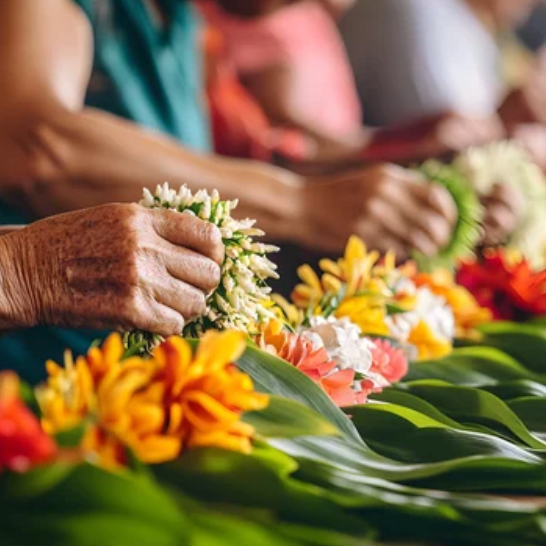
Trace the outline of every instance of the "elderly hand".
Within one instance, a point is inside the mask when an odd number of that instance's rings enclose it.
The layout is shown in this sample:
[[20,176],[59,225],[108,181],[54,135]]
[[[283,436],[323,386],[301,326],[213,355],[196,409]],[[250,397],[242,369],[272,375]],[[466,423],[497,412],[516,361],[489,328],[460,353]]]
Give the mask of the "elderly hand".
[[223,260],[223,246],[219,230],[213,225],[187,215],[165,210],[149,210],[136,205],[111,204],[41,220],[25,229],[0,238],[0,252],[2,264],[2,327],[27,327],[40,324],[74,327],[113,328],[125,331],[136,329],[151,331],[166,336],[180,333],[188,319],[205,313],[205,295],[215,289],[220,279],[220,265]]
[[513,234],[517,227],[523,207],[523,199],[520,193],[515,187],[504,184],[497,184],[487,197],[482,198],[482,203],[485,208],[485,215],[483,223],[484,235],[482,243],[486,246],[496,246],[504,243]]
[[343,248],[349,236],[355,234],[361,237],[369,247],[383,251],[393,249],[401,259],[407,257],[411,249],[415,249],[427,255],[434,255],[448,243],[457,218],[456,206],[448,192],[440,186],[426,183],[418,174],[393,165],[379,165],[364,170],[323,180],[309,181],[306,187],[304,197],[305,209],[301,235],[302,243],[320,250],[339,253]]

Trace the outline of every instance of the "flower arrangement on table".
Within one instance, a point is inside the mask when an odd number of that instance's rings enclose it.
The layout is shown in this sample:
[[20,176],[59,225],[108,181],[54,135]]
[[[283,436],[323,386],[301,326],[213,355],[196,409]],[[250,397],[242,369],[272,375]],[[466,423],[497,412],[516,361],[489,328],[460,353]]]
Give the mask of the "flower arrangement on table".
[[[456,532],[464,543],[546,544],[541,512],[533,503],[514,510],[513,502],[454,493],[462,483],[468,492],[546,492],[542,454],[546,449],[537,415],[544,410],[545,374],[541,360],[520,352],[519,339],[546,350],[546,331],[542,325],[503,323],[500,333],[490,329],[495,318],[528,318],[544,311],[545,273],[533,272],[527,262],[501,250],[465,261],[456,274],[450,269],[419,270],[419,261],[397,265],[391,252],[383,257],[352,236],[340,260],[321,260],[319,273],[305,264],[289,301],[271,293],[266,281],[277,276],[268,256],[276,248],[253,240],[263,234],[248,220],[239,222],[230,216],[237,203],[222,201],[217,193],[175,191],[165,185],[144,194],[142,206],[166,207],[211,221],[220,227],[227,252],[219,289],[207,297],[207,313],[186,326],[182,336],[164,340],[148,332],[114,334],[76,359],[67,351],[63,365],[47,362],[48,380],[31,392],[11,373],[0,375],[0,511],[0,543],[24,545],[36,543],[78,545],[100,542],[102,546],[162,544],[216,544],[313,545],[360,544],[374,535],[386,540],[449,540]],[[391,523],[395,517],[405,517],[404,536]],[[470,347],[454,348],[455,339],[467,339]]]

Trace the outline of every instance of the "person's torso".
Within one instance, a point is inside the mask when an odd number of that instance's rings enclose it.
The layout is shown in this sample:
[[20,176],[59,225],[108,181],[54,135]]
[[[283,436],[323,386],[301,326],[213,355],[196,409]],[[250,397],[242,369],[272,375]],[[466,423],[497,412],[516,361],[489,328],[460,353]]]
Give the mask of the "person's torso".
[[93,71],[86,98],[86,104],[131,120],[144,127],[162,132],[175,138],[188,147],[198,150],[210,150],[210,130],[203,93],[203,66],[199,33],[200,29],[198,15],[189,1],[177,0],[155,0],[165,16],[166,22],[164,26],[156,20],[145,0],[73,0],[82,8],[92,25],[94,38],[94,60]]
[[[502,92],[502,74],[499,51],[494,38],[472,11],[464,0],[406,0],[360,0],[343,19],[340,28],[354,70],[360,97],[366,114],[366,122],[379,126],[408,121],[412,118],[438,113],[426,109],[428,101],[431,109],[436,107],[434,90],[426,89],[426,82],[434,81],[435,71],[443,81],[437,83],[444,95],[468,115],[485,116],[493,112]],[[411,57],[411,52],[426,50],[423,58]],[[450,90],[446,89],[450,81],[461,82]],[[398,112],[403,112],[406,119],[397,119]],[[393,97],[397,97],[396,104],[388,103]],[[416,76],[420,70],[423,76],[422,80]],[[410,105],[413,96],[417,105]]]

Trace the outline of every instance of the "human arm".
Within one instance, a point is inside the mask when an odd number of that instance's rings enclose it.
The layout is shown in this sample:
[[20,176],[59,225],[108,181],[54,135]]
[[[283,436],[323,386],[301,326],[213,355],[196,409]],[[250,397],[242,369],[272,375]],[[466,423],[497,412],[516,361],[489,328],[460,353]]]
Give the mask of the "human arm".
[[186,320],[205,313],[205,295],[216,287],[220,277],[220,267],[223,257],[223,246],[218,228],[193,217],[166,210],[149,210],[135,205],[111,204],[48,218],[0,237],[0,331],[27,328],[38,325],[119,329],[123,331],[141,329],[168,335],[180,333]]
[[[271,235],[282,238],[286,220],[292,220],[290,205],[296,202],[292,195],[300,180],[284,171],[247,162],[243,163],[191,153],[172,140],[144,131],[133,124],[110,115],[82,107],[93,52],[87,19],[67,0],[49,0],[45,2],[30,0],[7,0],[0,4],[0,162],[0,193],[6,201],[24,206],[32,216],[37,217],[112,201],[136,201],[143,187],[167,180],[174,186],[187,182],[195,188],[217,188],[226,199],[244,195],[243,212],[258,218]],[[278,205],[282,200],[286,203],[281,209]]]
[[[134,124],[104,113],[82,107],[92,51],[87,20],[68,0],[2,0],[0,6],[0,196],[14,204],[24,206],[36,217],[114,201],[121,202],[136,201],[144,188],[167,179],[173,187],[186,182],[194,189],[218,189],[224,198],[241,197],[240,214],[256,218],[271,239],[292,241],[313,248],[340,251],[352,232],[364,236],[373,248],[384,243],[383,233],[390,233],[390,219],[368,215],[370,203],[387,200],[382,192],[387,184],[396,183],[399,195],[422,205],[415,214],[420,221],[430,216],[434,225],[442,224],[441,237],[431,234],[432,252],[446,242],[454,219],[448,195],[442,194],[448,210],[437,211],[421,194],[441,191],[417,187],[411,173],[386,167],[362,170],[329,178],[305,179],[278,168],[246,161],[236,161],[192,153],[174,141],[145,131]],[[395,236],[397,245],[413,244],[410,225]],[[418,220],[393,212],[410,224]],[[87,73],[82,73],[81,66],[87,66]],[[406,207],[403,200],[395,206]]]

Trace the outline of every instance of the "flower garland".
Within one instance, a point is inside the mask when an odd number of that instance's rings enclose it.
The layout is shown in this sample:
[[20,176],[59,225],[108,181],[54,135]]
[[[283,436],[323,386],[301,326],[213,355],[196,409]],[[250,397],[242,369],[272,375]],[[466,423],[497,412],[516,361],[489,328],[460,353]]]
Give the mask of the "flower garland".
[[[183,336],[200,337],[209,329],[224,330],[234,329],[245,332],[257,332],[260,326],[272,317],[268,304],[271,289],[267,285],[268,279],[277,279],[276,266],[267,258],[268,254],[278,251],[277,247],[253,241],[255,237],[261,237],[265,233],[255,227],[255,219],[236,220],[231,215],[238,205],[238,201],[222,201],[216,189],[210,194],[204,189],[193,194],[187,186],[181,186],[177,192],[166,183],[158,186],[153,194],[145,188],[140,205],[149,208],[164,208],[186,214],[194,215],[219,227],[225,247],[225,258],[222,268],[220,285],[207,299],[207,313],[187,325],[183,332]],[[138,343],[141,338],[132,338],[132,343]]]
[[506,184],[516,188],[523,198],[524,202],[524,209],[520,217],[520,223],[516,231],[508,241],[508,245],[521,252],[533,268],[541,268],[546,266],[546,222],[544,212],[546,208],[546,178],[540,167],[535,163],[524,149],[514,142],[510,141],[504,141],[490,144],[482,147],[472,148],[458,156],[452,166],[460,171],[466,179],[469,186],[481,196],[485,196],[489,194],[494,186],[500,184]]

